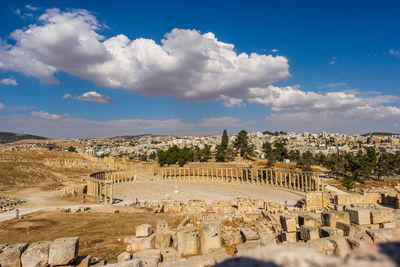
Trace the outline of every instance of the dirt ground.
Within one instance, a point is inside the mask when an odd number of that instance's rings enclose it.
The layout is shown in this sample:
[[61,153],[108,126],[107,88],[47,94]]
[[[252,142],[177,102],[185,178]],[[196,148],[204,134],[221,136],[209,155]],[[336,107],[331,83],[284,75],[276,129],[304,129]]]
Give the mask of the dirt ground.
[[116,214],[111,211],[107,212],[99,212],[97,211],[72,214],[59,211],[55,212],[47,212],[43,211],[29,214],[22,219],[18,220],[14,219],[3,222],[0,222],[0,243],[6,243],[11,244],[21,242],[32,242],[44,240],[52,240],[63,237],[80,236],[79,251],[79,256],[90,255],[93,257],[101,257],[109,262],[116,262],[116,257],[121,253],[125,251],[126,246],[123,242],[124,236],[135,235],[135,226],[145,223],[150,223],[155,229],[157,221],[166,220],[171,229],[176,229],[179,224],[183,219],[185,215],[167,214],[155,214],[144,211],[140,211],[136,213],[121,210]]

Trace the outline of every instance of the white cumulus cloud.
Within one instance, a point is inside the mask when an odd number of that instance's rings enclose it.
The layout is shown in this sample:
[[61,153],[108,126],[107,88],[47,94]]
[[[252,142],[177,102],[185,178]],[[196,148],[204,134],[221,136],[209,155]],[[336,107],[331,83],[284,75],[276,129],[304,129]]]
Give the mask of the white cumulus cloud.
[[31,112],[32,117],[41,119],[50,120],[60,120],[64,118],[68,117],[68,114],[58,115],[60,114],[52,114],[47,112],[41,111],[33,111],[35,112]]
[[72,95],[68,93],[66,94],[64,94],[62,98],[65,99],[73,98],[72,97]]
[[107,96],[102,95],[98,93],[95,91],[91,91],[85,93],[80,96],[74,97],[77,99],[83,101],[98,103],[103,104],[110,104],[114,103],[114,100]]
[[10,77],[9,78],[5,78],[1,80],[0,79],[0,84],[10,85],[17,86],[18,84],[16,80],[14,79],[16,78]]
[[1,103],[0,104],[0,110],[4,110],[5,109],[5,105]]
[[92,14],[82,9],[63,12],[58,9],[48,9],[39,18],[39,23],[30,25],[26,28],[16,30],[9,35],[16,41],[15,45],[3,44],[0,50],[0,69],[16,71],[39,78],[42,82],[53,83],[59,82],[53,75],[60,70],[93,81],[98,85],[114,88],[122,88],[129,91],[150,96],[172,96],[181,101],[188,100],[194,102],[220,99],[222,95],[233,98],[241,98],[248,93],[249,87],[259,87],[289,77],[288,61],[285,57],[251,53],[236,53],[233,44],[222,42],[211,32],[203,34],[196,30],[174,29],[165,35],[160,44],[151,39],[140,38],[132,40],[122,34],[106,39],[97,32],[102,26]]

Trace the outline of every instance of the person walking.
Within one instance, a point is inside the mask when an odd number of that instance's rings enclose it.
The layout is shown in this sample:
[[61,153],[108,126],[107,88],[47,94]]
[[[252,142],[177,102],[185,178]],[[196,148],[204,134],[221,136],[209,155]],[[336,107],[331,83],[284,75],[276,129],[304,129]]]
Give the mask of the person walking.
[[16,219],[20,218],[19,217],[19,210],[17,208],[15,212],[16,214]]

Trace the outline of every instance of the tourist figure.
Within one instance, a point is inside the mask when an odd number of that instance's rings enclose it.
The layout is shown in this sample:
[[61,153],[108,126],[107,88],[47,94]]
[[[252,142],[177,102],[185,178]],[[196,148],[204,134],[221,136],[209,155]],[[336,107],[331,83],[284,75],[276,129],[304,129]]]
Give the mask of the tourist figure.
[[16,219],[20,218],[19,217],[19,210],[17,208],[15,212],[16,216]]
[[287,199],[284,203],[284,206],[285,210],[289,210],[288,209]]

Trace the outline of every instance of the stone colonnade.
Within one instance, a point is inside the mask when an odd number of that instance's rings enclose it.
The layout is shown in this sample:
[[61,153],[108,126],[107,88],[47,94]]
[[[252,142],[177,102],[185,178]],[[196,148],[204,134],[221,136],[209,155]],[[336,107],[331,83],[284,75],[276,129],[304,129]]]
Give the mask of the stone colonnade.
[[134,182],[137,178],[137,172],[132,168],[129,169],[112,171],[102,171],[90,174],[87,180],[87,195],[94,197],[98,201],[105,204],[113,204],[113,185],[119,183],[125,183]]
[[54,166],[61,167],[68,167],[66,168],[75,167],[86,167],[90,166],[89,162],[87,160],[81,159],[58,159],[52,158],[54,159],[46,159],[44,160],[44,164],[51,167],[56,167]]
[[205,181],[252,184],[257,184],[284,188],[302,192],[317,191],[322,191],[322,185],[319,177],[317,174],[310,172],[303,172],[287,170],[260,168],[189,168],[167,167],[165,168],[161,168],[161,175],[156,177],[156,178],[167,181],[172,181],[176,180],[181,181]]

